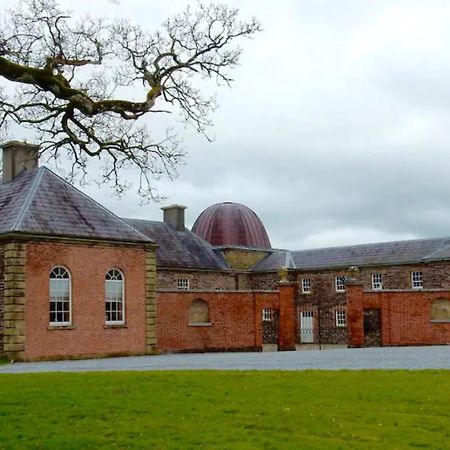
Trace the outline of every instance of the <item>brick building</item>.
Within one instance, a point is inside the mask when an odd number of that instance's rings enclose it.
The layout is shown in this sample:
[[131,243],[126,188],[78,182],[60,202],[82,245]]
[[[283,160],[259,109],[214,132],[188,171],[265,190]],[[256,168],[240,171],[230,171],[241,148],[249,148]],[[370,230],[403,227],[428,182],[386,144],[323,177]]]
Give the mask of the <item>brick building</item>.
[[450,238],[416,240],[299,251],[273,249],[263,224],[252,210],[240,204],[225,202],[206,209],[196,221],[192,231],[184,227],[185,207],[174,205],[165,208],[163,221],[121,219],[44,167],[38,167],[36,147],[12,141],[3,145],[3,177],[0,187],[0,353],[12,359],[36,359],[141,354],[163,351],[199,351],[276,349],[287,350],[335,346],[450,344]]
[[0,190],[0,352],[12,359],[32,359],[144,353],[156,350],[156,320],[155,287],[156,280],[155,245],[150,239],[60,178],[45,167],[37,167],[37,148],[13,142],[3,145],[3,175]]

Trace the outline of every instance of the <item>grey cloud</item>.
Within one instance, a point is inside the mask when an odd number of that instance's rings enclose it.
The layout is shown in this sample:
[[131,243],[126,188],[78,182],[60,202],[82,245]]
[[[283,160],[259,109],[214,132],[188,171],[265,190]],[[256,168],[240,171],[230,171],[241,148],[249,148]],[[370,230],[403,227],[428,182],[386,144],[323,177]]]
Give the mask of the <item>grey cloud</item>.
[[[168,203],[182,203],[188,205],[187,220],[190,225],[202,210],[213,203],[229,200],[243,203],[254,209],[264,222],[274,246],[295,249],[299,248],[420,237],[450,235],[450,135],[450,94],[448,83],[450,76],[450,28],[441,25],[450,21],[450,9],[446,2],[390,0],[371,2],[351,1],[287,1],[280,2],[231,0],[245,16],[257,15],[263,23],[264,33],[245,43],[242,64],[233,75],[236,80],[233,89],[218,89],[219,111],[214,115],[216,140],[211,144],[190,129],[181,128],[189,155],[188,164],[180,169],[180,177],[173,182],[159,181],[160,191],[169,195]],[[157,220],[161,218],[160,205],[139,206],[139,199],[130,191],[121,201],[111,198],[108,189],[83,188],[119,215]],[[112,9],[117,16],[120,12],[151,27],[190,2],[183,1],[159,3],[155,14],[143,14],[147,1],[130,1]],[[80,2],[83,6],[100,9],[90,2]]]

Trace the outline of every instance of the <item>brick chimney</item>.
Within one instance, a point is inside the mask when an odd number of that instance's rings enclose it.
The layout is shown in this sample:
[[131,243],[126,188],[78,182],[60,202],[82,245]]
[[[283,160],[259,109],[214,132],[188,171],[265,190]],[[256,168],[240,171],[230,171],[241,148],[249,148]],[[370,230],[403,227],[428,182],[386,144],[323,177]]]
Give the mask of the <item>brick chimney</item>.
[[173,227],[178,231],[185,231],[185,212],[186,206],[185,206],[175,204],[161,208],[164,213],[164,223],[170,224]]
[[5,183],[12,181],[16,176],[24,170],[32,170],[38,167],[38,146],[32,145],[27,143],[16,141],[9,141],[0,145],[3,152],[2,165],[2,182]]

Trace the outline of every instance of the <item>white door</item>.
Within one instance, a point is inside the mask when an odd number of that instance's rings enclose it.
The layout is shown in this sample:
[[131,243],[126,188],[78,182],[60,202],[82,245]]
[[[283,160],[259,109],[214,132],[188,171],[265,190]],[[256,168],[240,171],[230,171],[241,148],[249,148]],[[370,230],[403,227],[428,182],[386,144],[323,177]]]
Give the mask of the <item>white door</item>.
[[301,343],[314,343],[313,316],[313,311],[302,311],[300,318],[300,339]]

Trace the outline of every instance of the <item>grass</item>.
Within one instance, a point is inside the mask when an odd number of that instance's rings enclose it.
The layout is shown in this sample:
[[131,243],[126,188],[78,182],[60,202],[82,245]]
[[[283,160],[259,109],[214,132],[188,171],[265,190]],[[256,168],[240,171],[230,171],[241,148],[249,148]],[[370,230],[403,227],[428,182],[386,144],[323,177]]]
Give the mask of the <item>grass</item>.
[[0,365],[5,364],[7,364],[9,361],[7,359],[0,357]]
[[101,373],[0,375],[0,449],[86,449],[107,448],[198,449],[202,448],[235,449],[263,448],[268,449],[394,449],[415,448],[448,449],[450,441],[450,371],[341,371],[273,372],[217,372],[213,371],[163,372],[115,372]]

